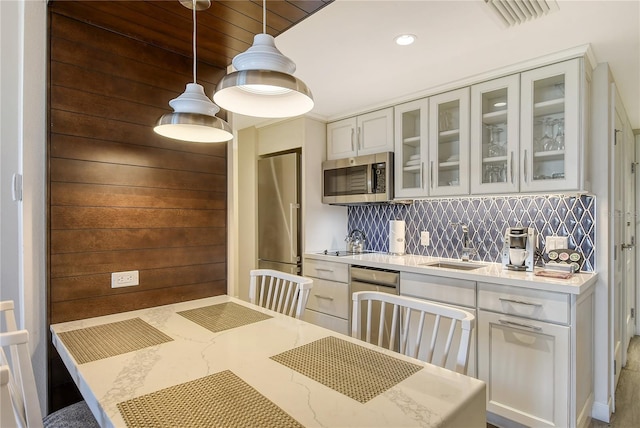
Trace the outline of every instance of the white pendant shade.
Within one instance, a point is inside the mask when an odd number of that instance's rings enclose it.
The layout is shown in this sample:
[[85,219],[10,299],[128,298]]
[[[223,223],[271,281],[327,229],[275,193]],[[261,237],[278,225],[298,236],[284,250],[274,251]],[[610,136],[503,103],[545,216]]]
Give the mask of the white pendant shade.
[[233,138],[231,128],[227,122],[215,116],[221,109],[207,97],[202,86],[196,83],[196,11],[207,9],[210,5],[210,0],[180,0],[181,4],[193,10],[193,68],[194,82],[187,84],[184,93],[168,102],[175,112],[165,114],[159,118],[153,131],[158,134],[169,138],[186,141],[205,143],[224,142]]
[[169,102],[175,112],[162,115],[154,128],[155,133],[169,138],[187,141],[206,143],[211,142],[222,142],[230,140],[233,136],[230,125],[214,115],[220,110],[205,94],[203,86],[193,83],[188,83],[184,93]]
[[233,66],[237,71],[231,73],[222,78],[218,85],[213,97],[217,104],[232,112],[249,116],[269,118],[279,118],[296,116],[306,113],[312,109],[314,104],[312,94],[306,84],[292,75],[296,68],[295,63],[281,53],[275,46],[274,38],[267,34],[263,33],[255,35],[253,45],[245,52],[237,55],[233,60]]

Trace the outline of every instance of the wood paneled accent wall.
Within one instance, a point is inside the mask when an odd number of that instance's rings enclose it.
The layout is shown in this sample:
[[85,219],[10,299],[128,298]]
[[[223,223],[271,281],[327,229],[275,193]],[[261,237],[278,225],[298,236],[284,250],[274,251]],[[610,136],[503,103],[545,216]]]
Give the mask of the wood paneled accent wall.
[[[226,144],[203,144],[179,142],[156,135],[151,128],[158,117],[170,110],[168,101],[180,94],[192,79],[192,59],[91,23],[86,17],[75,16],[81,5],[54,1],[50,6],[49,165],[49,322],[55,323],[226,293],[226,185]],[[198,66],[198,81],[210,96],[224,70],[200,62]],[[111,272],[139,270],[140,286],[111,289]]]

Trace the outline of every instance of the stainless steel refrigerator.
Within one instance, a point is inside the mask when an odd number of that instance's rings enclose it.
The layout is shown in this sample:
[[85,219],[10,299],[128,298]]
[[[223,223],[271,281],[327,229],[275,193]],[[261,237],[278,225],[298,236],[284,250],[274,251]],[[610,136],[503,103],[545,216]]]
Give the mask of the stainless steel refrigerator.
[[297,274],[301,272],[300,238],[300,153],[288,153],[264,158],[258,160],[258,262],[259,268],[267,268]]

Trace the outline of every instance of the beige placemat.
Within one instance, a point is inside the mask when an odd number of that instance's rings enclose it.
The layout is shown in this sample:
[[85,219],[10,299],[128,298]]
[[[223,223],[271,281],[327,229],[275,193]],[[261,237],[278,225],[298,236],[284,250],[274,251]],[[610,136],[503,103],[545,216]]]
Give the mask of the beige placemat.
[[218,332],[272,318],[271,316],[232,302],[219,304],[193,309],[179,312],[177,313],[188,319],[213,332]]
[[360,402],[365,403],[420,370],[423,366],[401,360],[393,357],[335,337],[330,336],[271,357],[274,360],[320,383]]
[[117,406],[128,427],[157,427],[183,428],[192,427],[303,427],[295,419],[229,370],[221,372],[161,390],[120,403]]
[[58,336],[78,363],[82,364],[114,356],[171,341],[173,339],[139,318],[135,318],[127,320],[59,333]]

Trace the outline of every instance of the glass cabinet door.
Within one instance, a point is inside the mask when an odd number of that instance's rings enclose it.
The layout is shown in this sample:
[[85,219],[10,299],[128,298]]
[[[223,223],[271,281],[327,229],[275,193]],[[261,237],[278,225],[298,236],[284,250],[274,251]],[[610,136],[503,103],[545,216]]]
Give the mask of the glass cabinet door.
[[475,85],[471,88],[471,194],[513,192],[518,192],[518,172],[519,104],[519,75],[513,75]]
[[522,109],[521,124],[522,128],[520,153],[521,157],[521,175],[520,190],[525,191],[578,189],[579,141],[581,137],[579,86],[580,60],[576,59],[521,73],[521,87]]
[[394,155],[395,179],[395,198],[419,197],[427,196],[426,168],[428,157],[428,99],[422,99],[400,105],[395,107],[395,151]]
[[462,195],[469,193],[469,87],[434,96],[429,99],[430,124],[429,153],[429,194],[437,196]]

